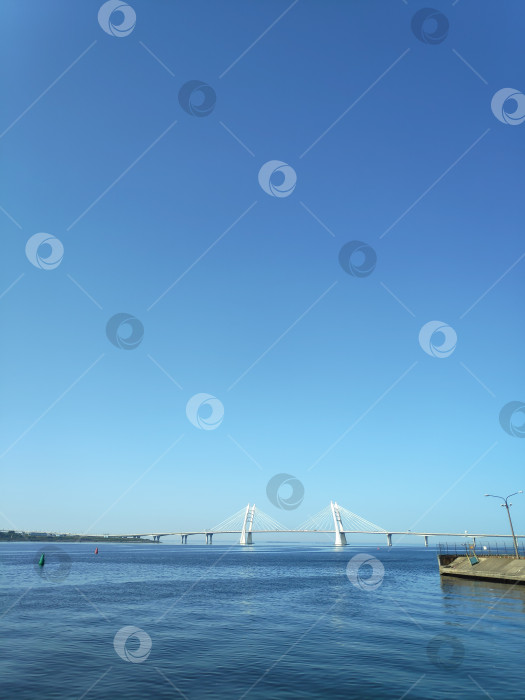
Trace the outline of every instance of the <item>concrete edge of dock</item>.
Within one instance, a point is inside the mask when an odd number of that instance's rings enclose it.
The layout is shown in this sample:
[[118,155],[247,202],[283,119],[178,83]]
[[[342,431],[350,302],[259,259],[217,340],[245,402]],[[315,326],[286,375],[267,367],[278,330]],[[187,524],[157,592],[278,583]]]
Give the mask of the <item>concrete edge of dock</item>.
[[525,584],[525,559],[502,555],[483,556],[474,554],[470,555],[438,554],[439,571],[440,575],[513,584]]

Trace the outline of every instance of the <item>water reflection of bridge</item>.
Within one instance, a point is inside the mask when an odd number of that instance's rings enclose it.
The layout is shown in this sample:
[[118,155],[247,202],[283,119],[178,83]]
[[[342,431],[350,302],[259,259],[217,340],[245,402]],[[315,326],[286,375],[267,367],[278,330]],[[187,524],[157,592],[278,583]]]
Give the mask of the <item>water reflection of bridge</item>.
[[[392,535],[423,537],[424,545],[428,547],[429,537],[469,537],[475,542],[475,538],[508,538],[509,535],[484,533],[403,531],[387,530],[363,518],[334,502],[330,502],[330,505],[293,529],[286,527],[253,505],[248,505],[214,527],[209,529],[166,532],[156,532],[136,533],[118,536],[132,538],[150,537],[159,542],[161,537],[180,536],[182,544],[186,544],[189,537],[201,535],[205,536],[207,544],[212,544],[213,535],[232,534],[240,535],[239,544],[244,545],[253,545],[253,534],[288,534],[333,534],[335,538],[334,546],[343,546],[348,544],[348,537],[354,535],[382,535],[386,536],[388,546],[392,546]],[[519,539],[525,537],[518,534]]]

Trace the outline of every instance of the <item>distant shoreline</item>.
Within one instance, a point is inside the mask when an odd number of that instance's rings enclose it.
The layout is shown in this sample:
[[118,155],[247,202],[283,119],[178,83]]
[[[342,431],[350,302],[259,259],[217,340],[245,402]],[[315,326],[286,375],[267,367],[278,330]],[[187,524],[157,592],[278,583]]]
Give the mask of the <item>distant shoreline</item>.
[[25,536],[18,533],[14,533],[7,536],[3,533],[0,533],[0,543],[7,542],[47,542],[51,543],[58,542],[67,542],[116,543],[146,543],[157,544],[160,543],[151,539],[143,538],[118,537],[112,536],[105,537],[95,536],[75,536],[59,535],[61,536],[29,535]]

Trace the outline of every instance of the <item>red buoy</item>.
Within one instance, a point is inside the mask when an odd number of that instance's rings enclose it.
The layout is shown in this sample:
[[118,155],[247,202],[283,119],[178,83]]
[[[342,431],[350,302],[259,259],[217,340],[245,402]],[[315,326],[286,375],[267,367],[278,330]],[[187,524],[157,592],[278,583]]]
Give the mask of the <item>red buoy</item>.
[[97,546],[94,553],[97,554],[98,554],[99,551]]

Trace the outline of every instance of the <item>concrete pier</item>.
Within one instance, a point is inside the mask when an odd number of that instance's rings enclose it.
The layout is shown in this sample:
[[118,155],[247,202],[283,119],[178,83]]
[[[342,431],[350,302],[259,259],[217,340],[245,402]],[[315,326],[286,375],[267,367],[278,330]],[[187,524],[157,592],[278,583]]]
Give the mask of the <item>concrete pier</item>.
[[330,503],[334,525],[335,533],[335,546],[346,546],[347,544],[346,536],[343,525],[339,505],[335,501]]
[[253,526],[255,515],[255,503],[252,507],[249,503],[244,512],[242,530],[241,529],[240,545],[253,545],[252,534]]
[[525,584],[525,560],[509,556],[500,556],[496,555],[483,557],[479,555],[459,556],[452,554],[438,554],[439,571],[441,576],[450,576],[517,584]]

